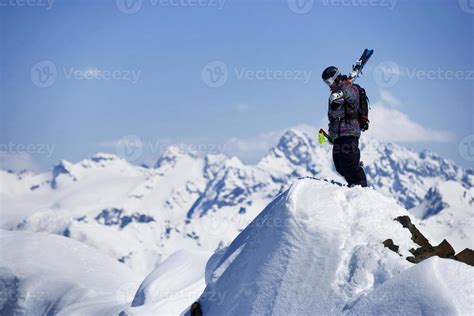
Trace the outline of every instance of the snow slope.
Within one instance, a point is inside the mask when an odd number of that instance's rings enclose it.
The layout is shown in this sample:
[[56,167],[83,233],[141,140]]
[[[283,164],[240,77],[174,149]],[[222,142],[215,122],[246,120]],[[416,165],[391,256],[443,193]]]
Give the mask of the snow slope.
[[386,239],[395,237],[402,249],[409,249],[412,245],[409,234],[392,218],[408,213],[391,199],[387,198],[373,190],[360,188],[350,189],[311,179],[304,179],[296,182],[289,191],[282,194],[267,207],[231,244],[214,269],[201,300],[204,315],[304,315],[316,312],[323,314],[338,314],[362,295],[371,291],[410,266],[408,262],[381,244]]
[[178,315],[197,299],[205,288],[204,275],[205,267],[210,254],[201,252],[178,251],[165,260],[149,275],[143,280],[126,266],[88,246],[69,238],[52,234],[0,230],[0,315],[120,315]]
[[[237,237],[228,247],[220,248],[208,261],[209,253],[190,251],[178,251],[159,264],[145,277],[97,250],[72,239],[47,233],[0,230],[0,314],[53,315],[176,315],[186,313],[191,303],[199,299],[205,315],[250,315],[377,314],[424,315],[428,314],[467,315],[473,311],[472,296],[474,282],[473,267],[454,261],[431,258],[416,267],[404,259],[409,248],[413,247],[409,232],[392,218],[409,214],[395,200],[369,188],[350,188],[311,178],[297,180],[287,191],[278,195]],[[390,237],[400,246],[401,256],[384,247],[381,242]],[[151,224],[133,221],[125,226]]]
[[[60,236],[43,233],[20,232],[0,230],[0,295],[0,315],[53,315],[67,310],[76,306],[90,306],[94,312],[88,315],[99,315],[110,314],[120,309],[118,299],[122,294],[119,289],[127,284],[136,284],[135,291],[139,284],[137,277],[129,268],[92,248],[74,240]],[[129,302],[133,297],[133,293],[126,298]],[[64,315],[71,315],[67,311]]]
[[399,275],[391,279],[364,297],[348,310],[349,315],[365,315],[369,314],[382,315],[472,315],[474,311],[474,268],[465,264],[451,260],[433,257],[405,271]]
[[208,284],[200,299],[204,315],[331,315],[420,315],[435,314],[452,315],[456,314],[467,315],[474,311],[471,294],[474,289],[474,268],[456,261],[432,258],[415,267],[404,258],[382,246],[382,242],[388,238],[394,238],[404,256],[412,244],[409,233],[392,219],[408,213],[392,200],[371,189],[340,187],[312,179],[303,179],[295,183],[289,190],[278,197],[236,238],[224,253],[219,253],[208,263]]
[[181,250],[173,254],[163,262],[151,273],[145,278],[135,295],[130,307],[125,308],[124,312],[129,315],[178,315],[195,301],[203,291],[205,287],[204,274],[206,263],[211,253],[193,252]]

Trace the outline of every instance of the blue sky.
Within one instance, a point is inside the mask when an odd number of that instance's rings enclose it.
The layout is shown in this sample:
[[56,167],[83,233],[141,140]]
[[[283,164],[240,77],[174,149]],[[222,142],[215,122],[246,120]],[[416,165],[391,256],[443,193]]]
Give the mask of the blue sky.
[[[269,146],[274,132],[303,123],[319,127],[325,115],[328,91],[320,78],[321,71],[328,65],[337,65],[346,73],[365,47],[376,49],[359,83],[366,87],[377,117],[385,122],[375,122],[371,136],[403,143],[417,150],[427,148],[468,167],[472,165],[458,149],[461,139],[473,134],[474,70],[474,0],[314,0],[299,0],[299,7],[291,0],[258,1],[244,0],[174,0],[60,1],[34,0],[27,6],[20,0],[0,0],[1,34],[1,150],[9,154],[27,151],[41,168],[47,168],[60,159],[78,161],[100,151],[115,152],[114,142],[130,135],[148,143],[186,142],[210,147],[237,139],[242,146],[233,148],[233,152],[250,161],[256,160],[260,152],[244,152],[250,148]],[[214,87],[208,70],[227,70]],[[142,160],[155,160],[157,153],[143,154]]]

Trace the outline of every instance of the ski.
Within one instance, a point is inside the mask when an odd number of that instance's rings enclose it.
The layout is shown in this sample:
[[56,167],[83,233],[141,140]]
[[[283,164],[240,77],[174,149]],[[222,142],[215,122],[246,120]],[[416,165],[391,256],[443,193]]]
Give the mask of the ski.
[[358,61],[353,65],[353,68],[349,76],[348,80],[353,81],[362,74],[362,71],[365,65],[370,58],[374,52],[374,50],[365,49]]

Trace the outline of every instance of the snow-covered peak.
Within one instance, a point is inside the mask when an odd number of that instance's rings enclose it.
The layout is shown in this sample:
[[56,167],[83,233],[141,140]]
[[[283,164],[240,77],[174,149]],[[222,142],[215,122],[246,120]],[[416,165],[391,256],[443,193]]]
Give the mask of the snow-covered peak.
[[294,129],[290,129],[281,137],[278,144],[276,148],[274,148],[270,154],[279,155],[283,155],[291,162],[296,165],[300,165],[306,163],[310,160],[310,153],[309,149],[315,145],[308,136],[302,132],[298,130]]
[[188,148],[184,145],[176,144],[178,145],[172,145],[166,148],[166,149],[155,164],[155,168],[160,168],[166,166],[174,167],[179,160],[184,159],[198,159],[199,155],[194,149]]
[[387,198],[373,190],[360,188],[350,189],[311,179],[304,179],[296,182],[290,189],[275,199],[233,242],[224,253],[218,252],[219,258],[211,258],[209,266],[213,271],[201,300],[204,315],[232,315],[271,314],[294,315],[313,314],[314,310],[322,314],[340,314],[346,306],[410,266],[408,262],[382,245],[384,239],[396,237],[401,249],[409,249],[412,245],[409,234],[397,223],[393,221],[394,217],[407,214],[394,200]]
[[56,189],[61,185],[66,186],[70,184],[84,179],[99,178],[102,176],[107,176],[121,174],[136,175],[141,173],[142,167],[134,166],[124,159],[112,154],[104,153],[96,153],[93,157],[81,161],[77,163],[72,163],[62,159],[52,170],[52,175],[50,183],[52,189]]
[[[410,212],[422,220],[420,226],[425,231],[433,236],[441,236],[449,241],[458,252],[468,247],[472,247],[472,241],[470,236],[472,235],[472,228],[474,224],[474,187],[467,188],[458,182],[452,181],[448,181],[439,183],[429,189],[420,205],[410,210]],[[434,244],[441,242],[442,238],[433,237]]]
[[316,175],[315,164],[319,160],[318,157],[323,155],[317,152],[315,141],[308,135],[297,129],[290,129],[282,135],[276,147],[272,148],[267,155],[264,156],[258,164],[258,167],[268,170],[276,175],[280,173],[287,175],[293,174],[295,176]]
[[76,179],[74,175],[72,170],[74,165],[70,162],[65,160],[61,160],[58,164],[53,167],[52,172],[51,188],[53,189],[57,189],[58,185],[58,180],[59,176],[64,175],[68,176],[71,179],[75,181]]
[[106,168],[111,170],[128,170],[133,169],[138,167],[131,164],[125,159],[119,156],[113,154],[100,152],[93,156],[89,159],[86,159],[74,165],[76,169],[102,169]]
[[[191,150],[193,146],[173,145],[163,154],[157,168],[148,169],[131,164],[126,160],[110,154],[100,153],[91,158],[75,163],[62,161],[50,172],[38,175],[19,175],[0,172],[3,211],[0,226],[6,229],[27,229],[61,234],[67,227],[69,236],[101,249],[143,274],[147,274],[163,258],[180,248],[210,250],[226,245],[278,194],[286,190],[291,183],[299,178],[308,176],[345,182],[334,170],[330,144],[321,145],[317,143],[315,133],[292,129],[283,134],[280,140],[258,165],[246,165],[236,158],[229,158],[223,155],[209,155],[201,157]],[[393,197],[408,209],[420,204],[429,189],[444,181],[454,181],[467,188],[472,187],[473,171],[463,169],[431,153],[426,152],[421,154],[399,145],[382,143],[363,135],[361,139],[363,160],[370,185],[383,194]],[[95,219],[102,210],[124,210],[125,220],[143,215],[151,216],[155,221],[134,221],[127,225],[103,225]],[[467,235],[471,226],[451,220],[452,214],[443,219],[447,226],[450,234],[456,234],[451,240],[462,239],[464,243],[473,240]],[[119,243],[114,242],[115,238],[128,241]],[[434,219],[445,213],[445,208]],[[455,204],[446,200],[449,205]],[[473,208],[467,203],[467,208]]]
[[225,155],[221,154],[213,155],[215,154],[210,154],[205,156],[205,165],[204,170],[205,176],[209,179],[213,179],[219,171],[224,166],[227,159],[228,159]]
[[238,158],[236,157],[232,157],[228,159],[225,162],[224,166],[228,168],[243,168],[245,167],[244,163]]
[[439,184],[429,189],[424,198],[422,203],[415,208],[411,209],[411,213],[420,218],[423,219],[436,215],[444,209],[450,206],[448,201],[452,198],[456,199],[463,196],[458,193],[466,190],[461,186],[461,185],[455,182],[445,183]]
[[108,153],[99,152],[92,157],[91,160],[95,162],[110,161],[119,160],[123,160],[123,159],[116,155]]

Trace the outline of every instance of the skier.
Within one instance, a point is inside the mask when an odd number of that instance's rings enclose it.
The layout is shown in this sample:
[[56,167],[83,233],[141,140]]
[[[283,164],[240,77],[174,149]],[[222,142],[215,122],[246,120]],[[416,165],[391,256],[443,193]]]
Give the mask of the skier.
[[329,100],[328,116],[329,120],[329,135],[328,140],[333,146],[333,159],[337,172],[343,176],[351,187],[358,185],[363,187],[367,187],[366,175],[364,171],[360,160],[359,139],[362,130],[368,129],[368,120],[361,119],[359,111],[361,101],[361,91],[364,92],[363,96],[365,99],[365,91],[359,86],[353,83],[334,66],[330,66],[323,71],[322,78],[326,84],[330,87],[331,92]]

